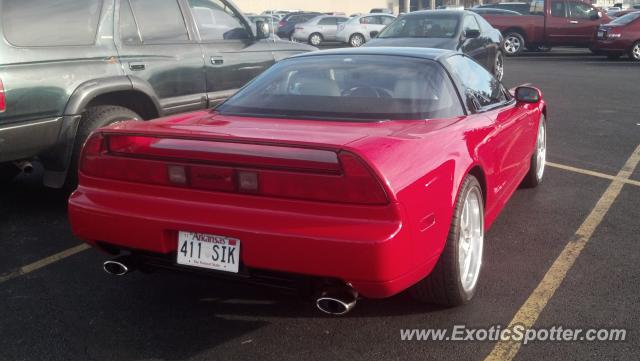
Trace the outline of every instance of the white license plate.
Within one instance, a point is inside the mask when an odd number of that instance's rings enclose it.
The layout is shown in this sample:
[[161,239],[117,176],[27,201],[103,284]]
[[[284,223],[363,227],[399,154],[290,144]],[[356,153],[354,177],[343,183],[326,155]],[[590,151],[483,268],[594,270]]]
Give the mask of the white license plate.
[[189,232],[179,232],[177,255],[177,263],[183,265],[198,267],[234,273],[238,273],[240,260],[240,240],[223,236]]
[[604,32],[602,31],[598,31],[597,33],[597,37],[599,38],[603,38],[604,36]]

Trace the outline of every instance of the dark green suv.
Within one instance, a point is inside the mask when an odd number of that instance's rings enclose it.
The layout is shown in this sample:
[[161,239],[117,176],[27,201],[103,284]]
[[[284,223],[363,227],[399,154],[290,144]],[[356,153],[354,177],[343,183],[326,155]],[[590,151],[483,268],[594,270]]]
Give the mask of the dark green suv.
[[314,50],[311,46],[283,41],[268,36],[261,25],[254,35],[250,23],[230,0],[0,0],[0,177],[9,178],[18,167],[27,168],[35,158],[45,167],[44,184],[53,187],[69,186],[75,182],[78,152],[84,140],[93,129],[115,122],[132,119],[145,120],[167,115],[214,106],[278,60],[302,52]]

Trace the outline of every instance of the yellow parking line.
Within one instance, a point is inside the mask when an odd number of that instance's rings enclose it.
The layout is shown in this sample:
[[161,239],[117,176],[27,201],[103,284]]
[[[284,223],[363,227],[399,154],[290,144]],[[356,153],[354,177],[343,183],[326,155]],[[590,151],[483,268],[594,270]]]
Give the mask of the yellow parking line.
[[[606,190],[590,213],[549,269],[542,280],[517,312],[508,327],[520,324],[527,328],[532,327],[547,304],[565,278],[575,261],[582,251],[620,193],[625,182],[621,181],[630,177],[640,161],[640,144],[638,146]],[[499,341],[484,361],[499,361],[512,360],[518,352],[521,346],[521,342],[511,341]]]
[[1,275],[0,276],[0,284],[20,276],[28,274],[44,267],[51,264],[86,250],[90,248],[90,246],[86,244],[81,244],[71,248],[48,257],[42,259],[27,265],[21,267],[14,271]]
[[618,181],[623,183],[640,187],[640,181],[624,178],[618,176],[614,176],[602,173],[584,169],[574,167],[556,163],[551,162],[547,162],[548,166],[556,168],[577,173],[596,177],[605,179]]

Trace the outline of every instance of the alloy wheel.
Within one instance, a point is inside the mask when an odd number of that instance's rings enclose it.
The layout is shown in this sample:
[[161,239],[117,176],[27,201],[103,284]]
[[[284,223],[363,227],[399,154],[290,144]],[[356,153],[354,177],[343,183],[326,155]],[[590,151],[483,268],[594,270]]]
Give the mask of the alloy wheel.
[[519,38],[515,36],[508,36],[504,41],[504,47],[505,51],[509,54],[514,54],[518,53],[518,52],[522,46],[522,44]]
[[496,56],[495,65],[495,74],[494,74],[497,79],[501,81],[503,77],[504,73],[504,61],[502,53],[498,52]]
[[466,293],[471,293],[476,285],[481,267],[482,259],[484,236],[484,219],[480,191],[476,186],[470,189],[465,198],[461,215],[459,240],[458,245],[458,264],[461,284],[463,289]]
[[312,36],[311,34],[310,41],[311,45],[315,46],[319,46],[321,44],[322,40],[321,36],[318,34],[313,34]]
[[631,51],[631,55],[632,59],[636,61],[640,61],[640,42],[637,42],[633,47]]
[[364,43],[364,39],[361,35],[357,34],[356,34],[351,37],[350,45],[353,47],[359,47],[363,45]]
[[544,174],[545,167],[546,163],[546,126],[543,118],[540,122],[536,146],[536,175],[539,181],[541,180]]

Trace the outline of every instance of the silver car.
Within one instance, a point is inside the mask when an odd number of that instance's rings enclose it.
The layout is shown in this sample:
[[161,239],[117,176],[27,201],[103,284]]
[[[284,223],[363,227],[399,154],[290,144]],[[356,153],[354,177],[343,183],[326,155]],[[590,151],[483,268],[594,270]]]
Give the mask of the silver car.
[[351,19],[345,23],[339,26],[337,35],[336,36],[337,41],[347,43],[353,47],[359,47],[371,39],[371,32],[379,32],[384,28],[395,20],[395,16],[388,14],[365,14]]
[[323,42],[335,42],[338,29],[338,26],[349,20],[349,18],[345,16],[317,16],[304,23],[296,24],[292,39],[301,42],[307,42],[312,45],[317,47]]

